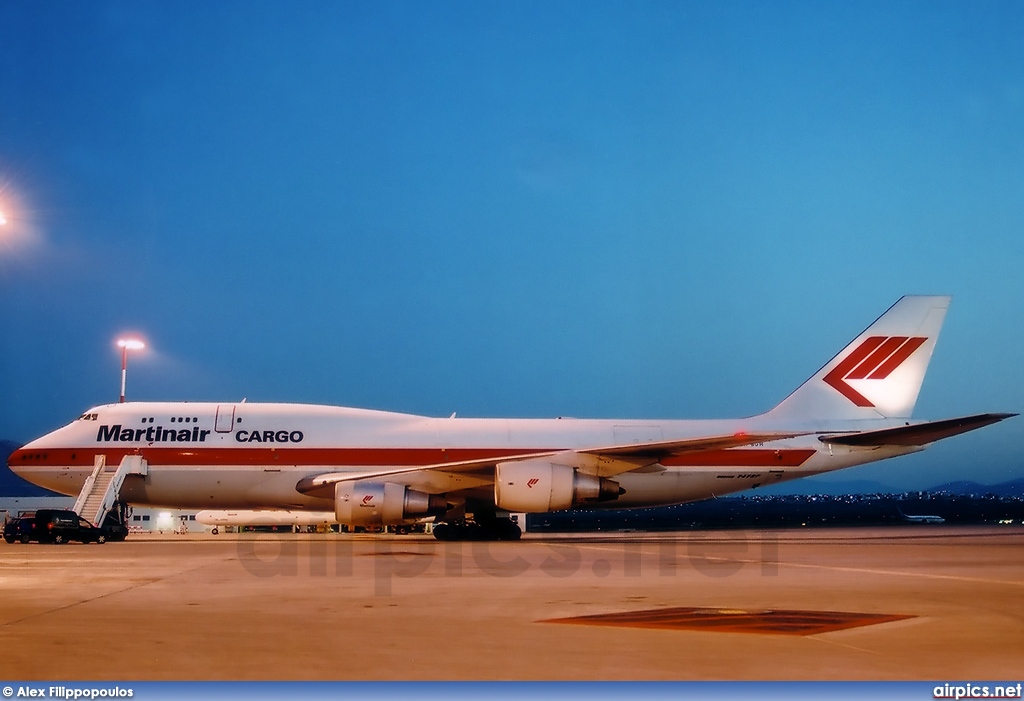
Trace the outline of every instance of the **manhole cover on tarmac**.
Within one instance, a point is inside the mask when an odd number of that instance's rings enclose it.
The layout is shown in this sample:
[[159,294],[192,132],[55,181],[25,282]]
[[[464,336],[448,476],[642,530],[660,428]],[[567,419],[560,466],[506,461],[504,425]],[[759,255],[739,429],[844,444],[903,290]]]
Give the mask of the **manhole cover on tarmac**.
[[586,625],[611,626],[681,630],[791,635],[811,635],[907,619],[914,616],[864,613],[792,610],[772,610],[750,611],[733,609],[693,608],[679,607],[551,619],[540,622]]

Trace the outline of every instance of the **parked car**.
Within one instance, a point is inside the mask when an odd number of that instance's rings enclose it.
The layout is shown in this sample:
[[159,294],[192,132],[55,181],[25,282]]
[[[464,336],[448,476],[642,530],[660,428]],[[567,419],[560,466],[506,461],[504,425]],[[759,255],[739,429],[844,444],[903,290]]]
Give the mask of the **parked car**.
[[129,528],[121,523],[109,521],[104,523],[101,529],[104,533],[108,542],[123,542],[126,538],[129,532]]
[[9,523],[4,530],[4,539],[9,543],[17,540],[23,543],[35,542],[63,544],[72,541],[105,543],[112,535],[107,530],[97,528],[73,511],[52,509],[41,509],[31,516],[25,516]]
[[8,543],[13,543],[21,540],[22,532],[27,530],[30,527],[31,517],[17,517],[9,520],[4,524],[3,535],[4,540]]

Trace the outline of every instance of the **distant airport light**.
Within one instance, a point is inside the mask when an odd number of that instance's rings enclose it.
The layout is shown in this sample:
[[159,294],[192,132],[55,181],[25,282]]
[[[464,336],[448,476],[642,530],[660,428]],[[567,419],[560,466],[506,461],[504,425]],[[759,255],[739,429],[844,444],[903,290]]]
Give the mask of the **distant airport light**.
[[141,340],[135,339],[118,339],[117,344],[122,350],[121,375],[121,385],[119,403],[125,403],[126,381],[127,356],[129,350],[140,350],[145,348],[145,344]]

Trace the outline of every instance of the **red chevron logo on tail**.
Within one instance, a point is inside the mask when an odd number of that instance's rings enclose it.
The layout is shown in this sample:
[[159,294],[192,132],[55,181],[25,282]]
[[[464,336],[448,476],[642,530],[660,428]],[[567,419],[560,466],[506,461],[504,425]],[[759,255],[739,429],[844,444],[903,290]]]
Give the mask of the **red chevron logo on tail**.
[[874,404],[847,383],[848,380],[884,380],[897,368],[905,362],[928,339],[923,337],[881,336],[873,336],[868,338],[821,379],[860,407],[874,408]]

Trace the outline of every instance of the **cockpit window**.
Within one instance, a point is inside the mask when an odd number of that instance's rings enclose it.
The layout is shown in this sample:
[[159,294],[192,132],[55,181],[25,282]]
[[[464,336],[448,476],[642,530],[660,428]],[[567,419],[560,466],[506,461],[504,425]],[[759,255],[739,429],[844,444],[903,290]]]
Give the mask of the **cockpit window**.
[[78,418],[78,420],[83,420],[94,421],[98,420],[98,413],[85,413]]

